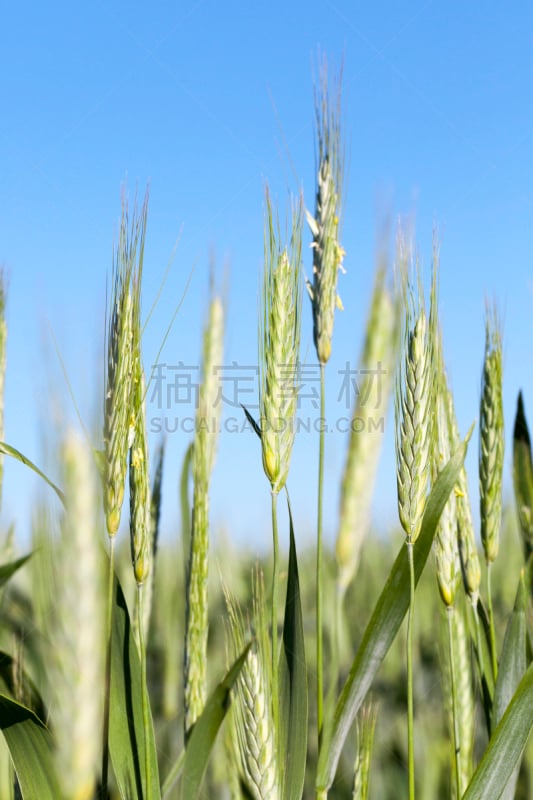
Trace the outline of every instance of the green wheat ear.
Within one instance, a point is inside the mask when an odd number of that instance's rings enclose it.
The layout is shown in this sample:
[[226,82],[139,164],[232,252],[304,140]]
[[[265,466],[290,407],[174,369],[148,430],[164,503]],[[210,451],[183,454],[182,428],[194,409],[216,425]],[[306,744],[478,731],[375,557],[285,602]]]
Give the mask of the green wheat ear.
[[236,602],[226,589],[226,602],[228,610],[227,641],[228,660],[232,661],[243,649],[252,631],[256,640],[250,649],[234,690],[234,701],[232,710],[234,731],[237,742],[239,769],[243,781],[250,796],[259,800],[277,800],[280,796],[278,766],[274,741],[274,728],[270,688],[269,648],[265,598],[262,574],[258,572],[254,580],[253,594],[254,610],[250,631]]
[[397,483],[399,518],[408,540],[414,543],[420,532],[429,484],[431,451],[434,440],[434,410],[436,370],[435,365],[436,310],[437,298],[436,263],[434,267],[429,320],[426,314],[420,274],[418,270],[416,285],[410,283],[407,274],[407,260],[404,245],[400,249],[400,268],[404,276],[405,314],[403,336],[403,356],[397,378],[395,399],[396,409],[396,431]]
[[281,243],[278,223],[274,218],[268,190],[266,196],[265,230],[265,263],[262,290],[259,341],[260,401],[260,420],[263,468],[274,492],[278,493],[284,486],[288,475],[294,438],[294,422],[297,406],[301,316],[301,235],[302,205],[301,201],[293,208],[290,239],[286,246]]
[[[461,569],[464,589],[473,607],[476,608],[478,599],[481,580],[481,567],[476,542],[469,495],[468,481],[464,464],[460,472],[457,486],[455,490],[455,501],[457,520],[457,535]],[[447,410],[452,452],[460,445],[460,438],[452,394],[449,390]]]
[[132,350],[131,367],[132,377],[130,390],[131,404],[131,418],[133,426],[129,452],[130,523],[130,534],[131,552],[134,575],[138,586],[144,585],[150,573],[152,553],[152,541],[150,519],[150,494],[148,460],[148,447],[146,429],[145,400],[145,379],[142,363],[141,340],[140,298],[142,271],[142,263],[133,278]]
[[[434,541],[437,581],[441,598],[446,606],[450,607],[454,605],[460,570],[458,539],[457,492],[452,491],[442,512]],[[441,340],[439,336],[438,345],[438,359],[439,369],[438,388],[436,402],[436,425],[437,433],[436,438],[437,446],[433,461],[433,472],[435,479],[441,469],[446,465],[453,453],[454,445],[453,433],[450,428],[451,409],[454,403],[448,386],[441,351]]]
[[148,201],[147,195],[139,216],[135,211],[130,226],[127,204],[123,202],[122,214],[118,244],[114,258],[112,296],[107,335],[107,366],[104,411],[104,504],[108,534],[112,537],[118,532],[124,496],[124,489],[127,466],[127,456],[134,428],[131,392],[133,369],[133,320],[135,302],[133,284],[134,276],[142,272]]
[[502,392],[502,347],[501,330],[496,310],[487,308],[486,325],[485,354],[482,377],[482,389],[480,409],[480,441],[479,464],[481,531],[481,537],[487,563],[492,563],[497,557],[499,546],[499,534],[501,519],[501,496],[504,453],[504,426]]
[[340,242],[341,216],[343,195],[344,163],[344,144],[341,134],[341,79],[329,86],[327,64],[325,59],[320,67],[319,85],[315,92],[315,105],[317,140],[316,199],[314,216],[306,210],[306,218],[313,237],[313,280],[306,283],[311,298],[313,317],[314,342],[320,364],[326,364],[331,355],[335,308],[343,308],[337,292],[338,271],[343,269],[342,264],[345,252]]

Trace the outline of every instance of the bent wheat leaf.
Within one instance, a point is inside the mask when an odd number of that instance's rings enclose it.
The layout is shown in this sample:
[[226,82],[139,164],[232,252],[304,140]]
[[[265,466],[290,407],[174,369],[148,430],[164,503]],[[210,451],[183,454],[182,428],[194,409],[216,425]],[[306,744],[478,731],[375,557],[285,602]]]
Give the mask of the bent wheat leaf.
[[146,787],[145,775],[143,767],[145,763],[145,739],[142,709],[142,692],[141,667],[137,648],[124,595],[119,583],[115,580],[113,615],[110,719],[109,738],[109,748],[113,768],[121,797],[127,800],[134,796],[142,800],[156,800],[161,797],[159,782],[157,757],[154,732],[151,724],[148,745],[151,762],[151,785]]
[[32,554],[31,553],[14,561],[4,564],[0,566],[0,588],[5,585],[11,576],[31,558]]
[[52,739],[49,731],[33,711],[0,692],[0,727],[7,743],[24,800],[57,800],[61,795],[54,768]]
[[482,758],[461,800],[484,800],[488,798],[500,798],[521,758],[533,725],[533,664],[531,664],[519,684],[501,720],[492,735]]
[[[502,649],[492,711],[492,729],[494,730],[501,719],[527,667],[526,654],[527,627],[526,618],[527,602],[528,598],[523,571],[520,576],[514,608],[508,622]],[[501,800],[512,800],[515,795],[516,783],[518,779],[518,767],[510,778]]]
[[64,493],[47,477],[45,473],[40,470],[33,462],[13,447],[4,442],[0,442],[0,453],[11,456],[32,470],[48,484],[54,491],[64,506],[65,500]]
[[[356,656],[336,707],[332,727],[325,734],[320,751],[317,773],[317,793],[323,796],[332,785],[342,749],[356,714],[364,700],[380,665],[394,640],[409,606],[410,593],[409,568],[406,548],[402,545],[364,634]],[[453,488],[457,482],[465,456],[471,430],[465,440],[458,448],[436,480],[428,499],[419,536],[414,549],[415,582],[418,583],[427,559],[442,511]]]
[[[183,764],[182,795],[184,799],[200,797],[199,793],[209,758],[216,736],[228,709],[230,701],[230,692],[241,670],[251,645],[249,643],[208,699],[203,711],[194,724],[187,743]],[[168,777],[163,788],[165,794],[170,788],[171,784]]]

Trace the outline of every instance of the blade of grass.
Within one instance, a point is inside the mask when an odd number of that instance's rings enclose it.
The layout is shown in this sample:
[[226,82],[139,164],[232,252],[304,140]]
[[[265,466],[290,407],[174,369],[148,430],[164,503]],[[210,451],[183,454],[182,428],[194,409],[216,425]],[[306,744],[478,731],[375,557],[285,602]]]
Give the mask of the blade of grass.
[[[153,728],[146,744],[149,750],[151,782],[149,786],[145,786],[144,773],[140,766],[145,764],[145,728],[143,720],[143,709],[141,664],[125,599],[119,583],[115,580],[114,594],[110,705],[109,748],[113,767],[121,796],[126,799],[134,796],[147,799],[161,797],[159,782],[157,756]],[[151,724],[151,713],[148,707],[148,713]]]
[[280,752],[285,754],[283,795],[286,800],[293,800],[302,796],[304,783],[307,751],[308,709],[307,674],[304,635],[297,560],[292,514],[289,498],[287,492],[287,501],[290,525],[290,547],[287,589],[283,630],[283,646],[280,655],[280,733],[278,739],[281,743]]
[[11,755],[24,800],[57,800],[61,795],[54,769],[52,740],[49,731],[31,710],[0,693],[0,725]]
[[[186,749],[183,763],[182,796],[185,800],[198,797],[209,758],[216,736],[228,709],[230,700],[230,692],[240,672],[250,648],[249,644],[241,654],[207,700],[203,711],[191,730]],[[175,769],[168,776],[163,787],[164,797],[170,789],[176,778]]]
[[9,563],[4,564],[0,566],[0,587],[4,586],[13,574],[21,568],[31,557],[32,553],[29,554]]
[[[528,594],[525,583],[524,569],[520,576],[514,608],[508,622],[500,658],[500,665],[494,695],[492,714],[492,729],[494,730],[501,719],[526,670],[527,665],[526,656],[526,641],[527,633],[526,614]],[[502,800],[512,800],[515,796],[516,785],[518,778],[518,766],[510,779],[502,796]]]
[[45,473],[40,470],[33,462],[13,447],[4,442],[0,442],[0,453],[11,456],[32,470],[48,484],[54,491],[62,503],[64,504],[65,500],[64,493],[47,477]]
[[518,765],[533,725],[533,664],[531,664],[522,679],[506,711],[490,739],[484,754],[464,795],[462,800],[486,800],[486,798],[500,798],[514,771]]

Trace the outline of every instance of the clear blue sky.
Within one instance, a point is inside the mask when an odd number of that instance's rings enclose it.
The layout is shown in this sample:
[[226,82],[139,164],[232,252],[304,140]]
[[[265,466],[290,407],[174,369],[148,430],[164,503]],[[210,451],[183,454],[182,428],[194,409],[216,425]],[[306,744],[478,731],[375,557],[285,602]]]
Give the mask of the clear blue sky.
[[[345,312],[337,315],[328,401],[332,416],[346,413],[337,402],[340,368],[358,357],[372,278],[377,221],[382,209],[414,217],[421,259],[429,276],[432,230],[437,225],[441,243],[441,316],[447,360],[463,433],[478,414],[485,295],[497,299],[504,322],[507,485],[510,477],[511,439],[516,393],[522,387],[532,423],[533,243],[533,11],[529,3],[490,3],[216,2],[123,2],[3,4],[0,76],[0,257],[9,275],[6,440],[40,463],[47,463],[47,430],[61,418],[54,401],[74,417],[53,341],[54,337],[84,417],[90,425],[101,403],[105,292],[120,211],[121,188],[126,181],[130,196],[151,184],[143,308],[151,307],[178,236],[179,241],[164,294],[146,330],[145,354],[148,371],[193,265],[196,269],[184,304],[160,359],[170,365],[197,364],[207,299],[209,255],[214,251],[220,277],[227,262],[228,321],[225,363],[256,364],[257,295],[263,250],[263,189],[267,180],[283,211],[289,189],[303,188],[308,206],[314,206],[313,70],[318,46],[335,66],[344,58],[344,109],[350,162],[344,231],[347,275],[340,279]],[[213,479],[212,510],[214,524],[256,549],[269,542],[269,498],[257,441],[249,435],[226,434],[221,441]],[[297,440],[290,482],[300,535],[312,535],[315,504],[317,437],[306,433]],[[22,539],[27,535],[30,508],[41,490],[35,478],[11,461],[5,467],[4,524],[16,519]],[[392,425],[389,419],[378,489],[376,522],[384,528],[396,517]],[[163,521],[168,536],[177,528],[176,486],[187,434],[169,435]],[[327,440],[326,528],[334,535],[338,488],[347,437],[333,433]],[[303,345],[312,356],[310,310],[307,306]],[[477,435],[472,442],[469,464],[474,499]],[[308,270],[311,253],[304,250]]]

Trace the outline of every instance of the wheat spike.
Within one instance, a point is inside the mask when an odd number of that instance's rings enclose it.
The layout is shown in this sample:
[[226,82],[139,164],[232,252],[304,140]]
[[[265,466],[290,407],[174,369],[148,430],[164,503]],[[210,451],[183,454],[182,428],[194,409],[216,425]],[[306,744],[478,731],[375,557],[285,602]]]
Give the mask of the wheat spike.
[[290,242],[286,247],[280,243],[279,227],[274,218],[268,190],[266,196],[265,235],[265,262],[261,302],[259,341],[260,389],[260,420],[263,466],[273,492],[279,492],[285,484],[289,469],[294,437],[294,420],[297,408],[298,378],[301,320],[301,202],[293,211]]
[[[396,443],[398,504],[400,520],[409,542],[415,542],[420,532],[427,496],[430,474],[430,461],[434,427],[435,358],[436,310],[436,263],[434,266],[429,322],[424,307],[423,291],[419,277],[416,289],[406,281],[405,288],[405,319],[403,339],[404,354],[396,383]],[[406,263],[404,259],[403,270],[406,275]]]
[[114,536],[119,529],[124,493],[124,488],[127,466],[127,457],[134,426],[134,418],[132,414],[131,393],[133,362],[133,327],[134,301],[133,282],[134,274],[142,270],[147,215],[148,197],[146,196],[140,215],[135,210],[130,227],[127,206],[124,200],[117,250],[114,257],[112,298],[107,337],[107,365],[104,413],[104,446],[105,450],[104,505],[109,536]]
[[501,520],[501,494],[504,451],[504,427],[502,393],[502,348],[501,331],[496,311],[487,308],[485,354],[482,378],[482,388],[480,410],[480,438],[479,471],[481,528],[481,537],[487,563],[493,562],[497,557],[499,546],[499,532]]
[[319,85],[315,92],[315,106],[317,137],[317,190],[314,216],[307,211],[306,216],[313,238],[313,281],[307,284],[312,303],[314,338],[318,359],[321,364],[327,363],[331,354],[335,309],[342,306],[337,290],[338,271],[343,269],[344,250],[340,242],[340,236],[344,162],[344,145],[341,135],[341,78],[336,86],[329,88],[327,66],[325,59],[320,66]]
[[195,436],[192,456],[194,485],[190,549],[187,584],[186,622],[184,664],[185,731],[186,735],[204,708],[206,696],[207,672],[209,512],[208,492],[210,476],[214,461],[219,424],[219,418],[221,405],[218,401],[216,373],[222,362],[223,352],[223,305],[220,297],[214,297],[210,304],[208,323],[204,331],[203,350],[203,371],[197,410]]
[[[269,688],[270,682],[266,621],[264,615],[264,593],[261,580],[259,577],[254,583],[254,625],[256,629],[256,639],[249,651],[237,682],[235,691],[234,720],[240,756],[241,771],[249,793],[256,800],[277,800],[280,796],[277,762],[274,743],[274,728]],[[228,631],[230,643],[228,650],[234,657],[243,650],[248,635],[242,615],[236,604],[226,590],[226,600],[229,614]]]

